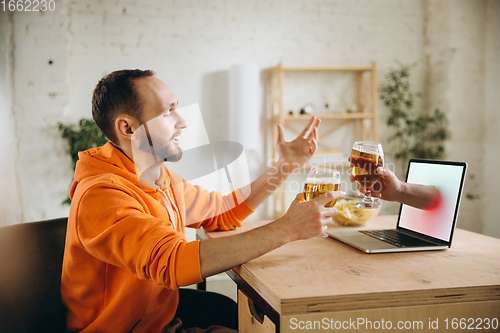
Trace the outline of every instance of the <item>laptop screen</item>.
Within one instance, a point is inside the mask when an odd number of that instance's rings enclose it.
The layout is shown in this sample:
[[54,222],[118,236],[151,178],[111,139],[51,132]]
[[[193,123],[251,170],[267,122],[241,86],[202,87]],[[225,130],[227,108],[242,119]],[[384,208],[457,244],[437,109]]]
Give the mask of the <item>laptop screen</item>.
[[455,222],[457,218],[463,184],[466,172],[467,164],[459,162],[450,162],[419,160],[411,160],[408,167],[406,182],[425,185],[434,185],[439,189],[441,197],[439,203],[430,209],[426,210],[419,209],[403,204],[401,206],[398,227],[400,227],[448,242],[450,242]]

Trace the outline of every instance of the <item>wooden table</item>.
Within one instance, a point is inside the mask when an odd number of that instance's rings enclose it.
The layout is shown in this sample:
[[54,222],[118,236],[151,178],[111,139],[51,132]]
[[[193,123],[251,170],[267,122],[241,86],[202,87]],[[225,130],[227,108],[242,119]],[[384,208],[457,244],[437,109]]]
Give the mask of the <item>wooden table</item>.
[[[234,268],[226,273],[237,283],[240,327],[240,332],[283,332],[345,330],[356,332],[384,332],[389,329],[410,332],[459,332],[465,327],[500,332],[500,240],[461,229],[456,229],[451,248],[444,251],[437,251],[379,254],[367,254],[330,238],[317,238],[289,243],[258,258]],[[219,232],[197,231],[200,239],[222,237],[244,232],[269,222],[247,222],[238,230]],[[379,216],[363,228],[395,228],[397,216]],[[342,229],[332,224],[330,228]]]

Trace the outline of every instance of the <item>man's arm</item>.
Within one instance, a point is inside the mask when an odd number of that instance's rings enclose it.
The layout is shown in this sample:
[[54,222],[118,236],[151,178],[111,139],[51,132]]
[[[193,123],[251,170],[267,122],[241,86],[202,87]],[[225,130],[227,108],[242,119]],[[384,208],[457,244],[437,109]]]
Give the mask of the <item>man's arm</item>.
[[289,164],[278,159],[278,162],[248,186],[241,189],[242,193],[249,190],[251,191],[245,201],[254,210],[260,205],[286,180],[293,170]]
[[[388,168],[380,167],[376,171],[382,176],[378,183],[381,186],[377,186],[377,183],[373,186],[371,196],[388,201],[395,201],[421,209],[427,209],[435,205],[439,200],[440,195],[437,188],[433,186],[428,186],[417,184],[413,184],[400,181]],[[365,190],[358,182],[357,184],[358,190],[364,194]],[[354,178],[351,174],[351,182],[354,182]]]
[[[203,278],[219,273],[258,257],[289,242],[294,240],[311,238],[327,231],[326,223],[331,222],[331,216],[336,213],[336,209],[323,207],[328,202],[345,196],[345,192],[331,192],[308,202],[302,202],[303,194],[299,193],[285,215],[281,218],[262,227],[240,234],[228,237],[200,241],[200,259],[201,273]],[[275,165],[268,170],[255,181],[240,190],[244,193],[250,189],[250,193],[245,200],[249,207],[255,209],[269,197],[295,169],[300,167],[312,157],[317,149],[318,131],[320,120],[312,116],[307,125],[298,137],[289,143],[284,141],[284,127],[278,124],[278,135],[276,146],[279,158]]]
[[327,228],[326,223],[331,222],[331,216],[336,213],[336,209],[323,206],[328,202],[345,196],[345,192],[331,192],[307,202],[302,202],[303,194],[298,194],[285,215],[281,218],[266,225],[244,233],[232,236],[200,241],[200,258],[201,274],[203,278],[222,272],[258,257],[287,243],[295,240],[311,238],[325,232]]
[[255,209],[267,199],[287,178],[295,169],[299,168],[313,156],[317,148],[318,132],[318,128],[321,120],[313,116],[299,136],[294,140],[290,142],[285,142],[284,137],[284,127],[278,124],[278,136],[276,144],[276,148],[279,158],[275,165],[269,169],[255,181],[241,190],[244,193],[249,190],[251,191],[245,201],[251,207]]

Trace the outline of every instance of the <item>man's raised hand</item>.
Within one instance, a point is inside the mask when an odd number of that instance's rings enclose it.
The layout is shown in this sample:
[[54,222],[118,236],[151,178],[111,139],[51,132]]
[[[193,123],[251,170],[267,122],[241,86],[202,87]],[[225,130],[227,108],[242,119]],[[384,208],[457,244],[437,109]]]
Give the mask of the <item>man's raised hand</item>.
[[302,166],[305,163],[314,155],[318,145],[318,130],[321,120],[313,116],[300,134],[293,141],[287,142],[284,139],[284,129],[282,125],[277,125],[278,135],[276,145],[276,149],[279,157],[278,164],[287,166],[290,171]]

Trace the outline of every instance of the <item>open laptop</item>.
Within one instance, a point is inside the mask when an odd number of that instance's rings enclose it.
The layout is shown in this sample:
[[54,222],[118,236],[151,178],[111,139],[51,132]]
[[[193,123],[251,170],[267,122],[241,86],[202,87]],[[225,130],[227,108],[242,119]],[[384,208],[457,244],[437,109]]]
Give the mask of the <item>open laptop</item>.
[[380,230],[348,230],[328,231],[329,236],[367,253],[403,252],[412,251],[443,250],[450,247],[459,209],[467,168],[467,164],[462,162],[455,162],[415,159],[409,161],[406,182],[411,183],[436,186],[440,190],[441,200],[437,206],[425,211],[401,203],[396,229]]

